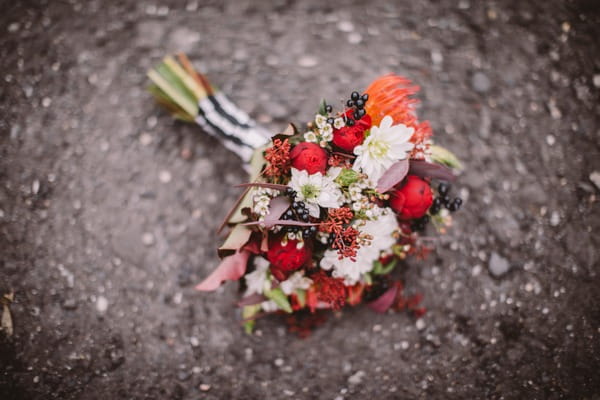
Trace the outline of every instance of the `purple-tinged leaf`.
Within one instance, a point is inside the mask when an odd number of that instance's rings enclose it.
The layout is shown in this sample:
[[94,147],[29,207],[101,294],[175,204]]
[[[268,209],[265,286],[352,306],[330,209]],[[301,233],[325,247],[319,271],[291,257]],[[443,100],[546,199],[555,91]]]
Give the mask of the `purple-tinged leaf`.
[[258,187],[272,189],[283,191],[287,189],[288,187],[289,186],[279,184],[263,183],[259,182],[255,182],[253,183],[244,183],[233,186],[236,187]]
[[232,255],[225,257],[217,268],[204,280],[196,286],[196,290],[203,291],[214,291],[220,286],[222,282],[229,280],[239,280],[245,273],[250,252],[246,250],[238,251]]
[[379,193],[384,193],[388,191],[403,180],[407,174],[409,170],[409,161],[406,159],[399,161],[395,163],[387,170],[384,173],[378,181],[377,185],[377,189]]
[[410,163],[409,174],[416,175],[426,179],[426,177],[445,181],[454,181],[456,178],[451,169],[442,165],[438,164],[430,163],[425,161],[419,160],[411,160]]
[[320,224],[316,223],[312,223],[290,220],[275,220],[267,222],[263,220],[264,221],[253,221],[244,223],[241,225],[248,226],[263,226],[267,228],[270,228],[277,225],[284,226],[300,226],[304,227],[317,226]]
[[368,307],[372,309],[375,312],[379,313],[383,313],[387,311],[392,305],[396,297],[398,290],[397,284],[393,286],[377,299],[369,303],[368,302]]
[[259,304],[268,299],[263,295],[256,293],[254,293],[239,300],[237,304],[238,307],[242,307],[247,306]]
[[350,159],[355,159],[356,157],[355,155],[339,152],[335,152],[335,151],[330,154],[335,155],[342,157]]
[[290,204],[290,198],[283,196],[278,196],[270,200],[269,207],[269,213],[265,217],[264,221],[269,224],[273,221],[279,220],[285,211],[289,208]]

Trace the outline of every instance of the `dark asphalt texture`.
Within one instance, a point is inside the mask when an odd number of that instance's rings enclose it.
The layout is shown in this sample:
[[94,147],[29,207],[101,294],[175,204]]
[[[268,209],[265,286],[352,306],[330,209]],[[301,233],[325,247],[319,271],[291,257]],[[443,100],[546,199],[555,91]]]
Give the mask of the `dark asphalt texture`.
[[[23,399],[600,399],[600,209],[600,14],[595,1],[404,1],[400,2],[244,1],[2,1],[0,8],[0,295],[14,290],[12,338],[0,333],[0,399]],[[406,314],[375,315],[366,308],[348,309],[332,317],[305,340],[287,332],[283,318],[271,317],[259,321],[255,336],[244,335],[235,307],[236,285],[231,283],[212,295],[195,292],[193,286],[218,264],[216,228],[239,191],[231,186],[246,179],[240,160],[194,126],[174,122],[147,94],[145,72],[167,52],[186,51],[198,67],[250,114],[275,132],[311,118],[322,96],[334,103],[386,71],[405,75],[421,86],[419,116],[431,122],[438,142],[458,154],[467,168],[453,189],[467,200],[448,234],[439,240],[436,251],[425,261],[410,260],[404,278],[411,293],[423,292],[428,313],[419,321]]]

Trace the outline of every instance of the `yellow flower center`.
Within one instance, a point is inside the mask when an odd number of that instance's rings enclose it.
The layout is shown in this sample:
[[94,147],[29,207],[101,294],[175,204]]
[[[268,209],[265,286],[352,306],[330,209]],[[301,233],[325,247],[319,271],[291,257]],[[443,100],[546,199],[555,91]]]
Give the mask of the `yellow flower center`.
[[389,144],[383,141],[377,140],[379,141],[374,141],[369,144],[369,152],[373,158],[382,158],[386,156],[390,149],[390,148]]

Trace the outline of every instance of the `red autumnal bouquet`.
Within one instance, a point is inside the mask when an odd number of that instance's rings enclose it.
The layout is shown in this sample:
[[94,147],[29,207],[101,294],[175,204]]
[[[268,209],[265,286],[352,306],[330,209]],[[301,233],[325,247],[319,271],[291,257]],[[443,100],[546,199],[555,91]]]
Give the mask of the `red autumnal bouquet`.
[[202,291],[212,291],[228,280],[239,280],[244,294],[240,302],[247,329],[251,330],[257,316],[273,312],[293,313],[302,310],[334,309],[366,303],[378,313],[392,308],[412,310],[421,314],[417,298],[404,298],[401,284],[392,277],[393,271],[406,256],[423,254],[426,249],[420,236],[430,222],[441,232],[450,222],[450,213],[460,208],[462,199],[449,197],[450,183],[455,177],[452,170],[461,166],[449,151],[432,144],[430,124],[417,120],[414,95],[418,89],[405,78],[391,74],[378,78],[361,93],[353,91],[340,111],[323,101],[313,120],[301,130],[290,124],[284,132],[267,139],[264,131],[194,70],[185,56],[179,55],[179,63],[170,58],[149,74],[154,84],[151,89],[159,101],[181,119],[197,122],[210,133],[222,138],[228,147],[250,162],[251,181],[241,186],[246,189],[225,221],[232,230],[219,251],[222,261],[218,268],[196,287]]

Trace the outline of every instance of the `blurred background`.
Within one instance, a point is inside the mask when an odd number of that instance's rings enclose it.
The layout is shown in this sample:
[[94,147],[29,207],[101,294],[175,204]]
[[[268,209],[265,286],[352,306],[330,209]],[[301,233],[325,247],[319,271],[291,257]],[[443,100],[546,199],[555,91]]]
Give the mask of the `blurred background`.
[[[600,192],[600,15],[595,1],[312,1],[6,1],[0,2],[0,297],[14,290],[14,301],[9,304],[14,333],[0,332],[0,399],[85,399],[108,398],[187,399],[348,399],[479,398],[596,399],[600,394],[599,196]],[[197,127],[174,122],[146,93],[146,71],[175,50],[187,52],[197,67],[253,117],[275,132],[311,118],[322,96],[335,104],[382,73],[396,72],[421,85],[419,117],[431,121],[437,142],[458,154],[467,168],[453,189],[467,199],[453,226],[426,261],[411,260],[404,280],[411,293],[422,293],[428,312],[419,322],[404,314],[375,315],[364,307],[337,313],[305,340],[287,332],[282,317],[260,319],[255,336],[244,335],[235,307],[236,285],[231,283],[212,295],[199,293],[192,288],[218,264],[216,229],[239,191],[231,186],[247,179],[240,161]]]

